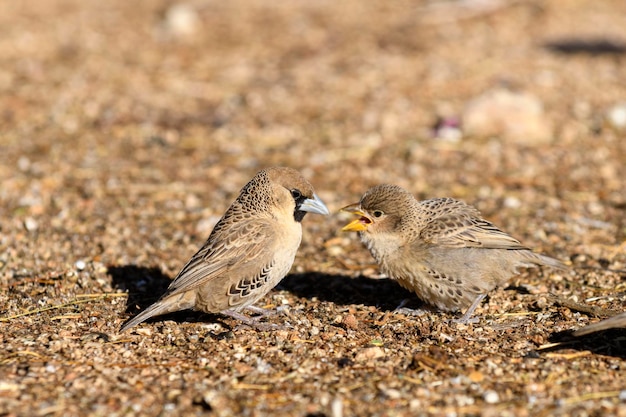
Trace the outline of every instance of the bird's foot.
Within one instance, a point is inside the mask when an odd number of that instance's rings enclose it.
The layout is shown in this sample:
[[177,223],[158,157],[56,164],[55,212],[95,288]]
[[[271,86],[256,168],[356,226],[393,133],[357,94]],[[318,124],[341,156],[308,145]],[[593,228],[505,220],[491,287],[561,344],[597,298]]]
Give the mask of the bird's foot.
[[465,314],[460,318],[450,320],[451,323],[462,324],[474,324],[479,322],[481,320],[477,317],[470,317]]
[[475,323],[479,322],[479,318],[473,318],[471,317],[475,310],[482,301],[486,296],[486,294],[479,294],[475,299],[470,307],[469,307],[461,318],[451,320],[452,323],[465,324],[471,323]]
[[261,308],[256,307],[251,310],[255,311],[259,311],[254,309],[262,310],[261,315],[254,317],[250,317],[235,311],[227,310],[220,313],[233,318],[243,323],[235,327],[235,331],[242,327],[247,326],[253,328],[257,330],[262,331],[282,330],[287,328],[287,325],[282,325],[267,323],[260,322],[260,320],[266,317],[266,316],[276,314],[276,312],[270,310],[266,310]]
[[278,311],[255,306],[251,305],[246,307],[246,309],[258,315],[256,318],[258,319],[276,315]]

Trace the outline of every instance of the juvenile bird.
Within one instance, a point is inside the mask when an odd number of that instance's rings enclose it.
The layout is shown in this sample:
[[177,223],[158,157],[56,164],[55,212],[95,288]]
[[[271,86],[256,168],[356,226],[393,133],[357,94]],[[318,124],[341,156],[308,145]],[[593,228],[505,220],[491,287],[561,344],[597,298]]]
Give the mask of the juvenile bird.
[[559,260],[535,253],[482,217],[478,210],[460,201],[449,198],[437,198],[418,202],[410,193],[398,186],[384,184],[370,188],[358,202],[341,209],[360,216],[344,227],[343,231],[356,231],[379,265],[382,271],[405,288],[416,293],[422,300],[444,311],[455,311],[468,308],[459,322],[467,322],[487,292],[504,283],[517,272],[517,268],[545,265],[560,269],[567,269]]
[[142,322],[151,317],[186,309],[192,309],[212,313],[221,313],[238,319],[248,324],[253,324],[253,320],[237,311],[247,308],[253,308],[253,304],[265,295],[287,275],[293,263],[302,235],[301,222],[307,212],[328,215],[329,211],[323,202],[317,197],[311,184],[292,168],[274,167],[259,171],[242,189],[239,195],[215,226],[207,241],[182,269],[159,300],[123,325],[119,331],[123,331]]

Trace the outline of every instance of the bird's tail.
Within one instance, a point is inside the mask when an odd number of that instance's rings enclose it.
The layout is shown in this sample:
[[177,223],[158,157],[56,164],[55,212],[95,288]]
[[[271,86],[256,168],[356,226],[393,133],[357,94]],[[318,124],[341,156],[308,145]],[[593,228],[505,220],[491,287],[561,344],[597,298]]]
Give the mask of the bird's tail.
[[558,260],[551,257],[529,251],[527,251],[524,261],[536,265],[548,266],[560,270],[570,270],[570,267],[564,263]]
[[153,304],[136,316],[124,323],[120,330],[122,332],[152,317],[174,312],[193,308],[195,304],[195,291],[188,291],[186,292],[167,296]]

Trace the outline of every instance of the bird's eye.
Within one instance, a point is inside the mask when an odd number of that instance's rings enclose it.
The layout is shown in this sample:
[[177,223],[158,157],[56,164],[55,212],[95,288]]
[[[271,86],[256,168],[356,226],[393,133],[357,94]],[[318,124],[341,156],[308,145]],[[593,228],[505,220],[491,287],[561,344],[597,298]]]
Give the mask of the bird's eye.
[[377,218],[380,218],[384,213],[383,211],[379,210],[374,210],[372,213],[373,216]]
[[292,189],[291,192],[292,197],[296,200],[300,199],[302,197],[302,193],[297,189]]

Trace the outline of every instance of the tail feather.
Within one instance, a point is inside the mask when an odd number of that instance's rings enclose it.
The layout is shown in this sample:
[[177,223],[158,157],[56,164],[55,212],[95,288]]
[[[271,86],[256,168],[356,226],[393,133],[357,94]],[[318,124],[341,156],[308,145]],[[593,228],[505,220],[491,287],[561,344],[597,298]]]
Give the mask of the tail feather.
[[120,333],[152,317],[174,312],[193,308],[195,304],[195,291],[189,291],[180,294],[176,294],[162,299],[153,304],[136,316],[127,321],[120,329]]
[[539,254],[535,254],[538,258],[540,262],[537,262],[542,265],[551,267],[560,270],[568,270],[571,268],[570,267],[559,260],[556,259],[551,257]]
[[529,250],[525,250],[520,253],[520,260],[522,264],[521,266],[530,267],[538,265],[546,266],[554,268],[560,270],[569,270],[570,267],[558,260],[551,257],[536,253]]

